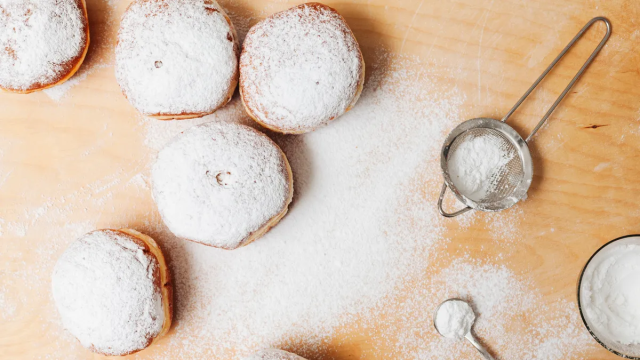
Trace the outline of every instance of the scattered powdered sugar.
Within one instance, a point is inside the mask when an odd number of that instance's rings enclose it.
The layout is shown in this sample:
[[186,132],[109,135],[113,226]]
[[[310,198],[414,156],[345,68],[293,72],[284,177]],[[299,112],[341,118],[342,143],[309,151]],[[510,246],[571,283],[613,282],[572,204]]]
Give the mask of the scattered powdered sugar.
[[516,205],[508,209],[503,210],[499,212],[486,212],[482,214],[486,226],[489,230],[491,237],[498,242],[504,244],[512,244],[524,238],[524,236],[519,230],[522,219],[525,217],[523,210],[516,203]]
[[[43,310],[36,313],[39,333],[47,336],[56,349],[49,349],[49,358],[56,359],[72,350],[85,351],[74,337],[64,330],[56,311],[51,294],[51,277],[54,266],[59,256],[67,247],[70,241],[96,229],[100,218],[94,215],[89,216],[88,209],[103,208],[117,195],[116,186],[127,177],[127,173],[118,173],[59,196],[43,198],[43,203],[35,206],[25,205],[18,214],[3,213],[9,220],[0,220],[3,241],[0,241],[0,253],[3,257],[3,266],[0,270],[0,288],[3,298],[0,302],[6,306],[5,320],[16,320],[15,324],[26,318],[33,319],[33,309]],[[38,246],[23,245],[37,242]],[[127,185],[128,190],[135,189]]]
[[77,0],[0,0],[0,86],[8,89],[27,90],[56,82],[71,70],[74,65],[74,60],[82,54],[86,40],[86,20]]
[[212,114],[199,118],[183,120],[173,120],[159,121],[153,118],[149,118],[139,115],[139,124],[140,130],[144,135],[143,142],[154,154],[161,149],[175,136],[195,126],[213,121],[220,122],[224,122],[239,123],[257,128],[260,131],[264,131],[247,114],[240,98],[236,96],[226,105]]
[[85,347],[107,355],[123,355],[145,348],[151,339],[159,334],[165,321],[161,294],[156,283],[159,278],[159,265],[156,260],[144,252],[145,247],[133,241],[132,237],[116,231],[101,230],[89,233],[72,243],[59,259],[53,272],[52,281],[53,296],[64,325]]
[[[454,219],[459,229],[464,230],[481,228],[486,230],[493,241],[491,247],[499,247],[502,249],[515,250],[514,244],[526,238],[520,229],[525,216],[525,214],[519,203],[507,209],[497,212],[471,211],[458,216]],[[447,200],[452,203],[452,207],[461,206],[455,197],[451,197]]]
[[117,8],[120,1],[118,0],[102,0],[110,7],[108,8],[112,9],[112,10]]
[[470,332],[475,320],[475,315],[472,308],[464,301],[458,300],[448,300],[439,306],[435,316],[435,326],[439,333],[445,337],[453,339],[462,339]]
[[283,350],[273,349],[266,349],[258,352],[250,356],[245,358],[244,360],[306,360],[301,357]]
[[[373,73],[358,106],[327,127],[303,136],[271,135],[286,154],[293,170],[296,190],[289,214],[266,235],[249,246],[227,252],[176,239],[154,221],[141,230],[158,239],[171,256],[170,265],[175,274],[177,301],[177,324],[165,356],[170,359],[184,354],[183,347],[188,343],[188,357],[246,355],[265,347],[290,347],[297,342],[304,342],[305,355],[318,356],[338,327],[356,318],[366,309],[372,307],[400,283],[407,273],[424,268],[424,256],[436,242],[443,240],[441,220],[433,204],[418,196],[405,201],[406,194],[424,194],[426,180],[435,183],[442,180],[434,164],[445,128],[457,119],[461,95],[454,89],[443,87],[441,92],[434,92],[427,71],[408,71],[403,68],[413,61],[382,58],[388,62]],[[147,143],[156,146],[187,126],[205,120],[162,122],[145,120]],[[224,122],[249,121],[238,98],[228,106],[207,117],[207,121]],[[412,98],[419,105],[406,107],[405,98]],[[412,86],[417,78],[424,79],[420,86]],[[420,173],[420,181],[412,178]]]
[[240,86],[245,104],[259,121],[269,126],[287,133],[298,133],[310,131],[341,115],[351,107],[357,99],[359,89],[364,79],[362,57],[358,44],[343,18],[330,7],[316,3],[301,5],[275,14],[252,27],[246,37],[240,62],[241,72]]
[[0,288],[0,319],[5,320],[9,320],[14,316],[16,312],[17,306],[10,296],[8,296],[4,290]]
[[370,351],[379,358],[439,360],[479,357],[475,348],[465,341],[452,340],[438,335],[433,325],[433,312],[443,298],[459,298],[469,302],[474,309],[477,316],[473,331],[497,358],[505,359],[557,360],[578,356],[591,350],[594,345],[582,324],[575,304],[567,301],[544,298],[532,282],[503,266],[491,265],[464,258],[455,261],[427,282],[412,283],[409,298],[401,298],[399,306],[397,300],[371,312],[380,317],[389,317],[385,326],[378,329],[375,344]]
[[116,77],[124,93],[135,108],[147,115],[171,115],[209,113],[226,103],[237,83],[238,48],[236,32],[227,21],[225,11],[213,0],[169,0],[165,1],[134,1],[126,11],[121,22],[116,50]]
[[23,222],[7,222],[3,220],[0,223],[0,229],[3,234],[6,232],[9,234],[19,237],[24,237],[27,232],[27,224]]
[[448,159],[448,168],[451,179],[456,188],[466,197],[475,201],[481,201],[495,189],[506,166],[516,154],[512,151],[513,147],[504,138],[497,136],[466,136],[455,149],[450,152]]
[[47,89],[42,91],[53,100],[58,102],[67,96],[70,89],[74,87],[87,78],[87,76],[95,71],[110,66],[105,64],[98,64],[91,67],[84,66],[72,77],[68,80],[63,83]]
[[581,284],[581,305],[588,323],[592,329],[601,340],[608,342],[616,342],[626,345],[640,345],[640,237],[622,239],[608,245],[597,253],[590,262],[584,273]]
[[178,136],[160,151],[152,170],[153,194],[161,214],[169,229],[177,236],[220,248],[233,249],[253,239],[254,234],[284,212],[291,200],[292,188],[287,161],[278,146],[261,133],[244,125],[212,122],[194,127]]
[[53,100],[56,101],[61,101],[67,94],[70,89],[78,84],[85,79],[89,75],[90,71],[83,71],[76,74],[68,80],[63,83],[47,89],[42,91]]

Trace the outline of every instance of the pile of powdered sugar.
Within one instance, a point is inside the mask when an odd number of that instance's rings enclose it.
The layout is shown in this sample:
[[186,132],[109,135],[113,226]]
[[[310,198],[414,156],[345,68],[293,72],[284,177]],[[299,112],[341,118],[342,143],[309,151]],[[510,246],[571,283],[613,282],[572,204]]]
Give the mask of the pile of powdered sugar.
[[131,240],[130,236],[114,231],[94,231],[73,242],[60,258],[55,267],[52,278],[52,293],[64,326],[86,347],[108,355],[123,355],[143,348],[161,331],[164,321],[164,313],[161,295],[155,282],[159,275],[158,261],[152,261],[149,255],[144,253],[144,247]]
[[481,201],[495,189],[506,166],[513,157],[517,155],[513,151],[513,147],[506,140],[501,137],[493,136],[470,136],[463,139],[461,143],[449,154],[448,161],[448,169],[450,177],[458,191],[470,199],[477,201]]
[[458,300],[448,300],[439,306],[435,315],[435,326],[439,333],[445,337],[455,339],[462,339],[470,332],[475,319],[475,315],[472,308],[464,301]]
[[75,0],[40,0],[36,1],[12,0],[0,0],[0,86],[13,89],[27,90],[39,84],[46,84],[56,80],[71,69],[69,62],[81,54],[83,47],[87,41],[85,32],[86,28],[84,14]]
[[587,321],[594,332],[605,341],[614,341],[626,345],[640,345],[640,238],[628,238],[611,244],[598,252],[590,262],[584,273],[581,283],[581,305]]

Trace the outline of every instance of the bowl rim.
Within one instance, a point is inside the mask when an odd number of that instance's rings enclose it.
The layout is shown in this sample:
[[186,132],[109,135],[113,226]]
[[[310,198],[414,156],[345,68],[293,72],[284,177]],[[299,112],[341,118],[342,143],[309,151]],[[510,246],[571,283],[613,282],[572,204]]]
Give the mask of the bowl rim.
[[589,326],[586,320],[581,304],[581,299],[580,292],[583,278],[585,271],[591,262],[598,253],[609,245],[620,240],[634,237],[638,237],[640,240],[640,234],[632,234],[628,235],[624,235],[609,241],[604,244],[597,249],[589,258],[582,269],[578,280],[577,293],[577,303],[581,319],[585,327],[591,336],[595,339],[597,343],[610,352],[621,357],[628,359],[636,360],[640,360],[640,356],[633,356],[624,354],[617,351],[607,346],[604,342],[599,339]]

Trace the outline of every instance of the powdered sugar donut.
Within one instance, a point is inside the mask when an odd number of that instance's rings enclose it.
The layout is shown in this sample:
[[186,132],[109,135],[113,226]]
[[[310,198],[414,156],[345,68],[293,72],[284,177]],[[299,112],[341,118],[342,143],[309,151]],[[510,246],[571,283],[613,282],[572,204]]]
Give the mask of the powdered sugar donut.
[[86,6],[83,0],[0,0],[0,88],[17,93],[28,93],[54,86],[67,80],[78,70],[84,59],[89,46],[89,29]]
[[88,233],[72,243],[59,259],[54,269],[52,280],[53,296],[64,325],[86,348],[104,355],[126,355],[142,350],[169,330],[172,318],[172,291],[168,270],[161,251],[153,239],[134,230],[128,229],[119,230],[99,230]]
[[227,249],[233,249],[246,245],[263,235],[285,215],[293,194],[292,173],[285,155],[276,144],[265,135],[247,126],[230,123],[208,123],[191,128],[177,136],[160,151],[151,172],[153,195],[165,224],[176,236],[211,246]]
[[364,79],[364,62],[357,42],[343,17],[332,8],[319,3],[306,3],[273,15],[252,27],[246,37],[240,61],[240,90],[243,102],[249,115],[260,124],[272,130],[285,133],[302,133],[311,131],[350,110],[355,104],[362,90]]
[[124,94],[133,106],[143,114],[161,119],[183,119],[197,117],[212,113],[231,99],[238,81],[238,59],[239,49],[236,32],[228,16],[215,0],[135,0],[122,17],[116,49],[116,77]]
[[250,356],[245,358],[244,360],[306,360],[299,356],[289,352],[281,350],[275,349],[266,349],[258,352]]

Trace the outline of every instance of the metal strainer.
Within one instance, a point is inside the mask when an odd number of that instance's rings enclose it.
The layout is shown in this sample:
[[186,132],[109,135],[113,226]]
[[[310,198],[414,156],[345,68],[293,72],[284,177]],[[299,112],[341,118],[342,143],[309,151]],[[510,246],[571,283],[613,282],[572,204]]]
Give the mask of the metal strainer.
[[[532,180],[533,170],[532,160],[527,144],[535,134],[543,125],[603,47],[611,35],[611,23],[605,17],[596,17],[589,21],[577,34],[524,94],[501,121],[489,118],[477,118],[465,121],[456,127],[447,137],[441,151],[441,166],[444,177],[444,183],[438,201],[439,213],[446,217],[453,217],[474,209],[485,211],[497,211],[506,209],[525,199]],[[592,53],[573,78],[525,140],[511,127],[506,124],[507,120],[517,109],[560,60],[596,21],[602,21],[606,26],[606,34]],[[455,185],[449,170],[449,161],[463,143],[476,138],[480,138],[499,148],[501,153],[505,154],[505,162],[495,169],[488,180],[490,184],[483,186],[484,192],[479,195],[475,193],[467,193]],[[451,213],[446,212],[442,206],[447,187],[451,189],[456,196],[466,207]]]

